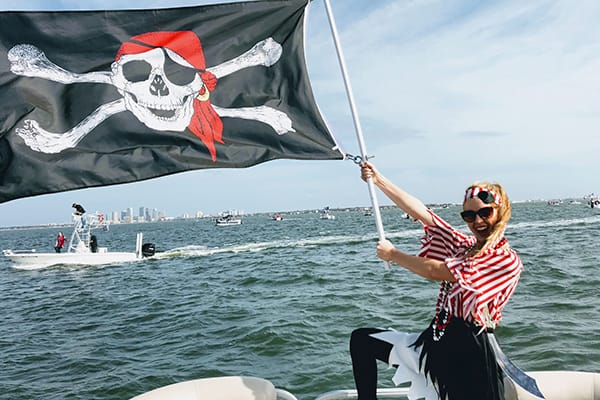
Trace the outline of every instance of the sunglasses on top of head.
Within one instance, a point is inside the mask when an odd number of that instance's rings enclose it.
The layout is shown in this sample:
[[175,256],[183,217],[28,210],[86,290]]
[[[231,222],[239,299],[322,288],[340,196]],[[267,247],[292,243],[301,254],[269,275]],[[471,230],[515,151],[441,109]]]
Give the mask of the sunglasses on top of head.
[[495,202],[495,200],[494,195],[490,192],[485,190],[481,190],[477,195],[478,198],[486,204],[490,204]]
[[486,219],[490,217],[492,215],[493,211],[493,207],[483,207],[476,211],[468,210],[461,212],[460,215],[465,222],[470,223],[475,221],[477,215],[479,215],[482,219]]

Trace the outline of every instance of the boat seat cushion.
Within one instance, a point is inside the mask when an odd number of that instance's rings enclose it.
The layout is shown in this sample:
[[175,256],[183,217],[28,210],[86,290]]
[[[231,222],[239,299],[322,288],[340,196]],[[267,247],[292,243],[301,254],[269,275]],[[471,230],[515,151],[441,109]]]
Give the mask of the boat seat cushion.
[[131,400],[276,400],[277,394],[274,385],[269,381],[261,378],[237,376],[226,376],[220,377],[199,379],[181,382],[155,389],[132,398]]
[[[565,371],[540,371],[538,372],[528,372],[528,374],[536,379],[539,388],[544,395],[546,400],[600,400],[600,374],[587,372]],[[505,381],[505,396],[506,400],[535,400],[539,398],[530,394],[511,382]]]

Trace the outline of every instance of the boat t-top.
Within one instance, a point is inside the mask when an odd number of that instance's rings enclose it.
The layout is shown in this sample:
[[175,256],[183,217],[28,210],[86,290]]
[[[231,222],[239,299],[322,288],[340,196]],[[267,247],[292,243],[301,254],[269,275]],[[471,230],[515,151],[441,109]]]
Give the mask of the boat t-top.
[[142,232],[137,234],[135,252],[109,252],[106,247],[98,247],[97,235],[91,233],[97,229],[108,230],[109,225],[101,213],[77,215],[73,213],[73,229],[66,252],[44,253],[33,250],[3,250],[3,255],[11,260],[18,268],[29,269],[36,269],[60,264],[71,265],[99,265],[134,261],[153,256],[155,252],[155,246],[151,243],[142,244]]

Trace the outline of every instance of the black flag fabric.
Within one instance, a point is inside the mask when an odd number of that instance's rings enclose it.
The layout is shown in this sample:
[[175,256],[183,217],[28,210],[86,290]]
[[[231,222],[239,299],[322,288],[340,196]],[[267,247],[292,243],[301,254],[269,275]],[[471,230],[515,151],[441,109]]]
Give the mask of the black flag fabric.
[[304,54],[304,21],[308,0],[274,0],[151,10],[106,11],[0,12],[0,198],[0,202],[47,193],[137,181],[193,169],[246,167],[278,158],[309,160],[343,159],[343,153],[319,113],[309,81]]

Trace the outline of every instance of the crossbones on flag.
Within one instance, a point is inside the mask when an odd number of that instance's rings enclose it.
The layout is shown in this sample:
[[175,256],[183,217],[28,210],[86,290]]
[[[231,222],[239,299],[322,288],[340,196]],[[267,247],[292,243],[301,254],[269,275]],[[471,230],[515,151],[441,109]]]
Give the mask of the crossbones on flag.
[[343,159],[343,154],[320,115],[312,94],[304,57],[304,19],[308,0],[274,0],[152,10],[54,12],[0,12],[0,203],[18,198],[82,188],[137,181],[193,169],[246,167],[274,159]]

